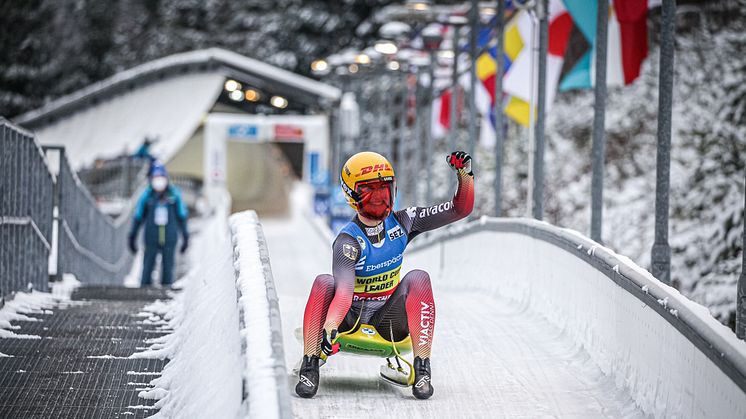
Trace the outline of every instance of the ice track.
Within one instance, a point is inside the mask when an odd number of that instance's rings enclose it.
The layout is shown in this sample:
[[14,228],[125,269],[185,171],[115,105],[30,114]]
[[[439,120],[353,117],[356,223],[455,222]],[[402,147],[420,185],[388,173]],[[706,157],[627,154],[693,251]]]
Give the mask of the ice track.
[[[302,324],[303,311],[312,281],[318,273],[331,272],[330,245],[296,207],[296,213],[289,219],[264,219],[262,223],[269,247],[274,278],[279,294],[293,414],[300,418],[392,418],[460,418],[473,417],[496,418],[535,418],[552,417],[595,418],[644,417],[627,393],[621,390],[590,361],[588,355],[565,334],[546,319],[530,312],[526,307],[500,296],[461,290],[456,284],[432,277],[437,310],[437,320],[432,359],[433,384],[436,392],[431,400],[423,401],[414,399],[410,390],[392,386],[378,380],[378,369],[383,360],[342,355],[334,356],[321,370],[320,390],[314,399],[297,398],[293,390],[296,380],[291,371],[302,355],[302,349],[294,337],[294,329]],[[405,270],[415,268],[407,265],[405,253]]]

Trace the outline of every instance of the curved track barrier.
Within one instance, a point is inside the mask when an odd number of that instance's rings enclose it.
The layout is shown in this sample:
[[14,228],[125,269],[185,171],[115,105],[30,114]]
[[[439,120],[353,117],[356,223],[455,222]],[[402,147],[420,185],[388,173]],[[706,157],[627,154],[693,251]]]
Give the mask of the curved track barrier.
[[160,339],[155,347],[136,356],[170,358],[161,376],[152,381],[153,389],[140,397],[159,399],[156,405],[160,410],[157,417],[276,418],[292,418],[286,376],[278,302],[263,233],[255,212],[247,211],[228,217],[227,212],[231,202],[227,198],[205,222],[194,243],[195,267],[181,282],[185,290],[176,296],[168,310],[173,333]]
[[250,418],[292,418],[292,413],[288,392],[280,315],[277,295],[271,269],[267,246],[261,226],[255,211],[244,211],[230,217],[234,264],[241,321],[241,331],[244,342],[245,382],[245,407]]
[[0,117],[0,301],[15,292],[28,289],[29,285],[38,290],[48,291],[48,262],[52,242],[53,208],[52,195],[56,179],[50,172],[43,152],[31,134]]
[[715,320],[705,308],[687,299],[676,290],[659,282],[652,275],[629,260],[577,233],[534,220],[509,220],[484,218],[479,221],[445,230],[431,236],[409,254],[407,266],[429,270],[436,280],[459,281],[460,285],[482,292],[497,293],[525,304],[529,309],[546,317],[575,339],[604,373],[614,378],[618,387],[625,388],[636,403],[645,413],[657,417],[700,418],[727,418],[746,417],[746,343],[738,340],[730,330]]

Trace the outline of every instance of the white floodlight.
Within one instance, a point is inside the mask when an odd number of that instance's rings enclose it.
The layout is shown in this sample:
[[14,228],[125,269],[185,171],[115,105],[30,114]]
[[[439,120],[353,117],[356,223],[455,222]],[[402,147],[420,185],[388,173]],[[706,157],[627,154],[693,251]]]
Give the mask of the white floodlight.
[[288,105],[288,100],[281,96],[273,96],[270,101],[271,105],[278,108],[283,109],[287,107]]
[[385,41],[375,43],[374,49],[379,53],[389,55],[396,54],[399,48],[393,42]]
[[234,80],[230,79],[225,82],[224,87],[226,91],[231,92],[241,89],[241,84]]
[[229,98],[234,101],[239,102],[240,102],[244,100],[244,93],[240,90],[234,90],[229,93]]

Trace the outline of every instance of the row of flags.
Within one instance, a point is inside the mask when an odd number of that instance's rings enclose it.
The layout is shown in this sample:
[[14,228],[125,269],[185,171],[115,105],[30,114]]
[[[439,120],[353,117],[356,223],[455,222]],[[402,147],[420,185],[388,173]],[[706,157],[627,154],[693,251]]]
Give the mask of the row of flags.
[[[592,88],[594,84],[597,0],[549,0],[548,21],[548,47],[546,73],[546,110],[549,111],[557,91]],[[537,93],[531,91],[531,78],[538,79],[538,56],[531,57],[534,48],[538,49],[538,24],[526,10],[516,10],[509,4],[505,16],[509,18],[504,31],[504,76],[503,83],[504,95],[500,99],[506,116],[527,127],[530,121],[530,105],[532,94],[536,99]],[[614,86],[631,84],[639,75],[641,65],[648,53],[647,22],[648,10],[661,4],[661,0],[600,0],[609,2],[607,58],[607,85]],[[477,46],[479,50],[489,47],[476,59],[477,88],[474,93],[476,105],[482,116],[482,134],[480,140],[486,147],[494,143],[494,119],[496,63],[497,51],[494,45],[490,46],[494,36],[494,19],[479,31]],[[451,92],[448,88],[434,104],[433,125],[433,134],[445,133],[450,126],[450,111]],[[469,74],[460,78],[460,84],[469,90]],[[532,36],[534,23],[536,27],[536,39]]]

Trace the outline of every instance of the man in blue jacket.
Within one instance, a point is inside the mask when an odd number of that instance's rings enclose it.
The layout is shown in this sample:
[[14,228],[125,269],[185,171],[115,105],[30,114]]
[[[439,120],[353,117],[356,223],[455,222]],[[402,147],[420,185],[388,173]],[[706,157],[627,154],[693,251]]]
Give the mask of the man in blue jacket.
[[182,244],[179,252],[184,253],[188,246],[189,236],[187,229],[187,223],[188,211],[182,200],[180,190],[175,186],[169,184],[167,171],[161,163],[155,162],[151,168],[150,177],[150,184],[139,198],[135,212],[131,230],[128,237],[130,250],[134,253],[138,250],[136,240],[140,226],[144,223],[144,242],[145,246],[141,286],[151,286],[151,275],[154,267],[157,254],[161,252],[162,266],[161,284],[166,287],[172,283],[175,251],[178,240],[178,231],[182,233]]

